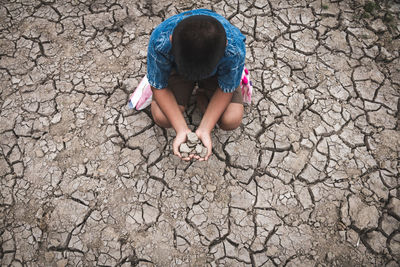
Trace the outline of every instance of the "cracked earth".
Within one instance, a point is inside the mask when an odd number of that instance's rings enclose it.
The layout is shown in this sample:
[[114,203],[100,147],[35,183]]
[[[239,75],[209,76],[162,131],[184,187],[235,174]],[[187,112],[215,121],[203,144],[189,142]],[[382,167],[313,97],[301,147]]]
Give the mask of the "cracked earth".
[[[379,5],[365,1],[290,0],[216,1],[136,1],[1,1],[0,11],[0,261],[2,266],[359,266],[398,266],[400,262],[400,190],[399,184],[400,130],[400,74],[399,1],[384,1]],[[209,8],[225,16],[247,36],[247,62],[255,87],[252,104],[247,106],[242,126],[233,132],[213,131],[214,150],[209,162],[182,162],[170,154],[174,131],[162,129],[155,125],[148,110],[138,112],[127,108],[128,98],[146,71],[147,44],[152,29],[169,16],[194,8]],[[200,116],[192,101],[186,116],[192,128],[199,124]]]

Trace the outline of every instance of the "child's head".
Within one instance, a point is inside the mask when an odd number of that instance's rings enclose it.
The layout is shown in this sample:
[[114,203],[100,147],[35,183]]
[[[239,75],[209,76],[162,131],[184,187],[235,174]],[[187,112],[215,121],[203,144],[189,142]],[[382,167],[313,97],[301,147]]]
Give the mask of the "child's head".
[[177,66],[177,72],[189,80],[199,80],[208,77],[215,68],[220,59],[223,57],[226,45],[226,34],[223,26],[218,20],[210,16],[200,15],[194,15],[182,20],[175,28],[172,37],[172,50]]

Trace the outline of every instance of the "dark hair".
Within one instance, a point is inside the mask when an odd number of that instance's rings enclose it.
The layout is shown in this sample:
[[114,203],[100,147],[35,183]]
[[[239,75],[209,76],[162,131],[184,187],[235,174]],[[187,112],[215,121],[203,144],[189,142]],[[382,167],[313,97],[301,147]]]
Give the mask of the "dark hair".
[[221,23],[216,19],[210,16],[202,15],[195,15],[184,19],[178,23],[173,32],[172,39],[172,51],[177,67],[177,72],[185,78],[189,80],[199,80],[208,77],[212,72],[224,54],[226,45],[226,35],[225,30]]

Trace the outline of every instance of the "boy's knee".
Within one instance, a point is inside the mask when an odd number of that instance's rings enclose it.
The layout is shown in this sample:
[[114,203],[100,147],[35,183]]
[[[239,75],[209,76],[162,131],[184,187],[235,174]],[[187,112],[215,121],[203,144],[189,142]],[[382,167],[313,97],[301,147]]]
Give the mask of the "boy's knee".
[[[155,123],[159,126],[165,128],[171,128],[172,126],[169,120],[168,119],[161,110],[157,103],[154,101],[152,101],[151,106],[151,112]],[[180,105],[178,106],[182,114],[185,110],[185,107]]]
[[233,119],[221,119],[220,124],[221,129],[226,130],[224,131],[229,131],[234,130],[240,126],[242,120],[240,119],[242,118],[237,118]]
[[241,105],[241,107],[232,108],[228,108],[221,118],[219,124],[222,129],[227,131],[232,130],[233,130],[239,127],[242,121],[243,113],[243,105]]
[[156,124],[161,127],[164,128],[170,128],[171,126],[171,125],[168,120],[169,119],[167,119],[163,116],[154,116],[153,114],[153,118]]

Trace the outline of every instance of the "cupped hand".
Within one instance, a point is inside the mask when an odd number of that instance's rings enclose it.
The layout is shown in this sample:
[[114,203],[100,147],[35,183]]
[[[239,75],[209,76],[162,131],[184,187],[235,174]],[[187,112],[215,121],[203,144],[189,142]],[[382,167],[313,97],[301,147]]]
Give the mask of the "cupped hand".
[[208,159],[212,153],[212,147],[211,132],[207,131],[204,131],[200,128],[196,130],[196,134],[202,143],[207,149],[208,150],[207,154],[204,158],[198,157],[200,156],[196,156],[194,157],[200,161],[208,160]]
[[187,130],[179,132],[176,133],[176,136],[174,140],[172,145],[173,147],[173,153],[182,159],[186,161],[188,161],[190,160],[192,156],[186,157],[187,158],[182,158],[182,156],[179,150],[180,145],[185,142],[186,142],[187,138],[187,133],[191,132],[190,128],[189,130],[188,128]]

